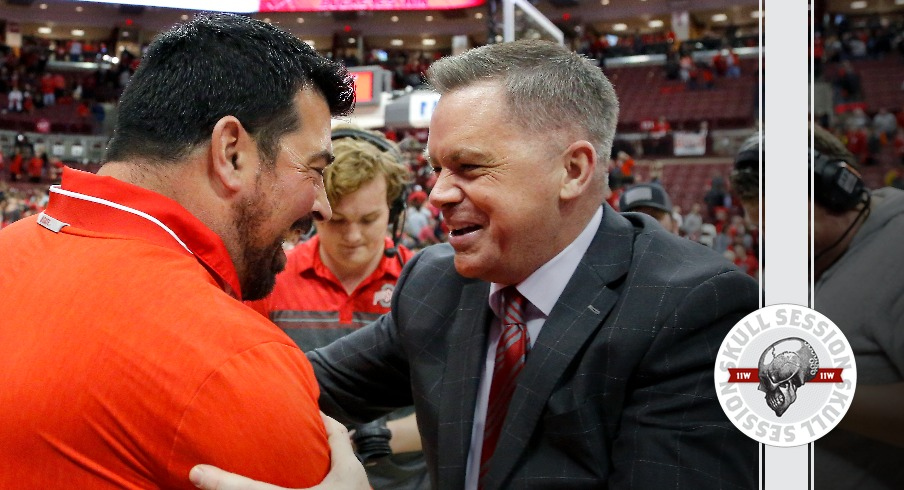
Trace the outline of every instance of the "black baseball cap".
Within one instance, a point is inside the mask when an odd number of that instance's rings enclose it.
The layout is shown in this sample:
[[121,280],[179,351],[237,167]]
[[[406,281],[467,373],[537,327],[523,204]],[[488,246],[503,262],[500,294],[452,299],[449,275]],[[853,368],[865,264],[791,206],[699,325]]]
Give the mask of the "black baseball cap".
[[668,194],[660,184],[654,183],[641,183],[630,187],[625,190],[620,197],[619,206],[621,211],[629,211],[641,207],[650,207],[662,210],[668,212],[672,212],[672,203]]

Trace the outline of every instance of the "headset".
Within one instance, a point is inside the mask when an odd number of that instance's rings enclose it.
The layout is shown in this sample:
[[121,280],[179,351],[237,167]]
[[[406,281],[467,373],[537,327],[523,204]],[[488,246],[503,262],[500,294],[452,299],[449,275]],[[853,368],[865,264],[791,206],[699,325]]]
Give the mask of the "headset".
[[765,145],[764,137],[758,133],[747,138],[741,145],[735,157],[733,169],[730,175],[733,188],[742,198],[758,196],[761,182],[764,182],[764,178],[760,173],[760,168],[761,140],[763,148]]
[[834,213],[840,213],[852,210],[868,199],[869,194],[859,173],[842,159],[829,157],[816,150],[812,150],[810,155],[813,163],[814,177],[814,195],[816,202]]
[[816,253],[815,258],[817,260],[839,245],[862,219],[869,214],[871,197],[859,172],[842,159],[830,157],[814,149],[810,153],[814,174],[814,197],[816,202],[831,212],[838,214],[848,212],[863,204],[862,208],[858,214],[845,231],[835,242]]
[[[398,257],[400,264],[404,266],[404,261],[398,252],[398,248],[404,229],[406,205],[409,192],[408,186],[404,186],[401,193],[390,204],[389,220],[393,246],[384,250],[384,255],[389,258]],[[391,155],[395,161],[402,165],[405,165],[404,159],[398,148],[385,139],[366,131],[353,128],[339,128],[332,131],[331,140],[351,138],[370,143],[382,151]]]

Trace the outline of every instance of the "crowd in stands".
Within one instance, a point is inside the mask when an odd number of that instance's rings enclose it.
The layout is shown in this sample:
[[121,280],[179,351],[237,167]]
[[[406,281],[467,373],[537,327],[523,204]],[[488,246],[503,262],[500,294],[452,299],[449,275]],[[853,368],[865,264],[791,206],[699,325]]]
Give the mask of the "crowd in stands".
[[[12,121],[18,120],[7,115],[23,114],[36,123],[43,118],[80,123],[67,125],[68,132],[93,132],[101,126],[105,117],[104,102],[115,101],[137,65],[138,59],[126,50],[120,53],[121,58],[117,64],[101,63],[98,69],[52,70],[48,64],[52,61],[92,61],[99,62],[110,59],[104,43],[50,41],[27,37],[22,47],[17,49],[5,48],[0,51],[0,113]],[[45,127],[35,124],[38,132],[52,132],[49,124]],[[16,129],[31,129],[13,126]]]
[[862,170],[878,178],[869,182],[873,186],[892,185],[901,186],[904,167],[904,17],[875,16],[862,17],[855,22],[840,15],[828,23],[817,27],[814,37],[813,57],[817,82],[831,87],[832,112],[819,115],[817,122],[832,132],[858,159]]

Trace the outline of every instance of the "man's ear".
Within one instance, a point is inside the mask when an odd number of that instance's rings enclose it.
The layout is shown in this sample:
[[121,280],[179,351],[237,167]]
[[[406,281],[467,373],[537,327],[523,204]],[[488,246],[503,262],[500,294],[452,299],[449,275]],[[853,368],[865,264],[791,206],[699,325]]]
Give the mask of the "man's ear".
[[211,177],[219,183],[226,191],[238,192],[247,181],[249,173],[255,176],[259,162],[256,144],[239,120],[233,116],[223,116],[215,125],[211,134],[209,169]]
[[593,179],[593,175],[596,170],[597,159],[596,150],[590,142],[582,140],[573,143],[566,149],[562,156],[564,169],[560,194],[560,198],[564,200],[573,199],[583,194],[590,185]]

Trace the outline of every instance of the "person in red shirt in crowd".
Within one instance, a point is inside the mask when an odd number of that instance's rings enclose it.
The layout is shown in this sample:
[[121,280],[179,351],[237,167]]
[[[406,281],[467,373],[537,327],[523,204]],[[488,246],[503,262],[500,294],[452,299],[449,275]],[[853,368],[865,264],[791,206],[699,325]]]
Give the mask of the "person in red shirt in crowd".
[[892,143],[894,151],[894,153],[898,159],[901,165],[904,165],[904,129],[900,128],[897,131]]
[[11,160],[10,167],[10,181],[17,181],[23,170],[24,158],[21,149],[17,147],[15,150],[15,153]]
[[868,137],[866,129],[863,127],[857,127],[849,130],[845,133],[847,149],[857,158],[858,164],[862,164],[867,161],[869,154]]
[[741,73],[740,68],[740,61],[738,55],[730,48],[724,48],[713,57],[712,64],[717,75],[729,78],[735,78],[739,77]]
[[759,265],[757,259],[752,255],[747,253],[747,250],[745,246],[741,244],[735,244],[733,248],[735,256],[734,263],[742,270],[755,279],[758,278]]
[[56,73],[52,78],[53,82],[54,92],[57,102],[62,104],[64,99],[68,100],[64,103],[69,103],[69,99],[67,99],[66,94],[66,80],[64,76],[60,73]]
[[670,124],[664,115],[660,115],[658,119],[653,123],[649,134],[652,140],[651,143],[651,153],[659,155],[666,155],[671,153],[670,144],[670,140],[671,128]]
[[[330,123],[332,117],[352,111],[354,86],[346,68],[323,57],[295,36],[261,21],[239,15],[203,14],[156,37],[145,61],[121,97],[115,131],[98,174],[64,169],[61,187],[52,187],[45,211],[0,230],[0,420],[0,488],[188,489],[205,473],[202,461],[276,481],[288,487],[336,486],[325,480],[350,477],[360,485],[367,484],[363,468],[354,458],[346,431],[319,413],[319,388],[308,359],[286,334],[241,302],[266,297],[287,260],[280,243],[290,227],[331,216],[321,174],[331,159]],[[255,64],[256,70],[235,70],[236,59]]]
[[[390,310],[390,299],[404,263],[412,257],[412,252],[386,236],[390,224],[395,225],[404,206],[404,191],[410,180],[409,170],[402,162],[397,147],[382,136],[353,127],[334,128],[333,149],[335,160],[324,172],[325,189],[332,208],[332,219],[317,222],[317,235],[295,247],[288,256],[286,269],[277,276],[273,292],[264,299],[249,303],[286,332],[304,352],[314,350],[357,330]],[[367,463],[366,469],[373,489],[420,490],[429,485],[413,408],[409,407],[354,430],[360,457]]]
[[635,161],[632,156],[627,153],[623,151],[619,151],[617,158],[617,165],[622,177],[633,177],[633,169],[635,165]]
[[27,171],[30,182],[35,183],[39,183],[42,176],[44,164],[44,160],[38,154],[33,154],[29,160],[27,164]]

